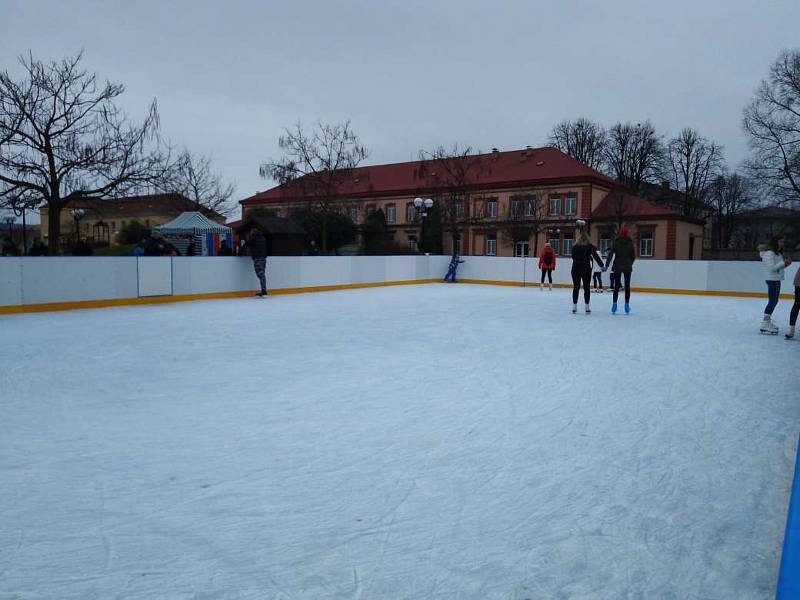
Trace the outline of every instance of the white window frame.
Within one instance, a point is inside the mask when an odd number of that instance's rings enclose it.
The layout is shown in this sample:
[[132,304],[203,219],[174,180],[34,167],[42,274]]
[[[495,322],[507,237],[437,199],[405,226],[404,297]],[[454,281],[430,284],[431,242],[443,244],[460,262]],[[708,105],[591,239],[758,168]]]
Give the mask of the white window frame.
[[511,199],[510,210],[510,214],[512,218],[517,218],[523,216],[523,206],[521,198],[517,197]]
[[[528,257],[530,253],[530,243],[527,241],[517,241],[515,245],[515,257]],[[524,247],[524,253],[521,249],[521,247]]]
[[417,236],[413,235],[409,235],[408,238],[408,246],[412,249],[416,249],[418,245],[418,241]]
[[[640,257],[652,257],[654,254],[654,231],[642,231],[640,234],[640,238],[639,242],[640,244],[639,253]],[[645,250],[646,245],[649,246],[649,252],[646,253]]]
[[464,213],[464,200],[454,200],[453,207],[454,215],[457,219],[463,217]]
[[359,222],[358,221],[358,207],[350,207],[349,212],[349,216],[351,220],[355,223]]
[[396,223],[396,206],[392,204],[386,206],[386,216],[387,224],[392,224]]
[[564,234],[562,245],[562,251],[564,256],[572,256],[572,248],[574,244],[574,234]]
[[535,208],[535,198],[527,198],[525,208],[525,216],[534,216]]
[[486,256],[497,256],[497,240],[496,235],[492,236],[493,235],[486,235]]
[[406,218],[407,222],[411,223],[416,220],[416,209],[413,203],[407,203],[406,210]]
[[558,237],[554,237],[554,238],[547,239],[556,255],[560,255],[560,238]]
[[556,216],[560,215],[561,203],[561,199],[559,195],[549,197],[548,212],[548,216]]
[[487,200],[487,214],[488,218],[497,218],[498,202],[497,200]]
[[565,201],[565,215],[577,215],[577,195],[573,194],[567,194]]

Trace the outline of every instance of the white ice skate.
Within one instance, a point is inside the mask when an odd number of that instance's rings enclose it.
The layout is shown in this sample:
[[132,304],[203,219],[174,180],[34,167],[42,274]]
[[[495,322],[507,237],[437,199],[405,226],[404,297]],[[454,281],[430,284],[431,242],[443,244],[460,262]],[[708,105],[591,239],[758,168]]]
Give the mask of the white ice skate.
[[573,304],[572,311],[573,314],[576,314],[577,312],[577,304]]
[[779,330],[777,326],[771,321],[771,316],[765,315],[762,321],[760,328],[760,333],[767,335],[777,335]]
[[540,283],[540,291],[544,291],[544,283]]
[[591,305],[587,304],[585,306],[585,314],[590,314],[591,312],[590,306]]
[[548,283],[548,287],[549,291],[552,291],[553,287],[553,284],[552,283]]
[[785,339],[790,340],[794,339],[795,337],[795,326],[789,326],[789,327],[785,335]]

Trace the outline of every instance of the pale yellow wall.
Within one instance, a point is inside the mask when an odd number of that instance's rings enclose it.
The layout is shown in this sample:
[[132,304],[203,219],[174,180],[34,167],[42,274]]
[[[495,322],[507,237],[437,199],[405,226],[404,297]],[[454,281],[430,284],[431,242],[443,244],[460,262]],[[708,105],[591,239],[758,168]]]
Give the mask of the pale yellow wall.
[[689,240],[691,235],[695,236],[693,259],[698,260],[702,258],[703,232],[703,226],[678,221],[676,229],[676,249],[675,258],[679,260],[685,260],[689,258]]

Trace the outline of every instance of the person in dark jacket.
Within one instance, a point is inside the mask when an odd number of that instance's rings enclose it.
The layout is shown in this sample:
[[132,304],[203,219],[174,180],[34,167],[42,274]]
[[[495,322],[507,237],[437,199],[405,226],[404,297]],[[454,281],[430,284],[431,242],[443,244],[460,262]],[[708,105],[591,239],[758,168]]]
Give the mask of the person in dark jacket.
[[168,253],[166,244],[159,231],[153,231],[149,237],[145,240],[144,249],[144,256],[164,256]]
[[259,280],[261,288],[258,296],[262,297],[267,295],[266,276],[267,241],[262,232],[257,228],[252,228],[250,233],[249,248],[255,272]]
[[9,257],[12,256],[19,256],[19,250],[16,244],[12,239],[8,238],[4,238],[0,251],[0,255]]
[[40,238],[35,238],[35,239],[28,253],[29,256],[48,256],[48,247],[42,242]]
[[464,262],[457,254],[453,254],[448,269],[447,273],[444,278],[445,283],[450,278],[454,284],[456,281],[456,272],[459,264]]
[[629,231],[626,226],[622,226],[619,230],[618,235],[614,241],[611,251],[606,262],[606,269],[610,263],[614,277],[614,281],[612,307],[612,313],[617,313],[617,306],[619,290],[624,281],[625,295],[625,300],[624,309],[626,314],[630,314],[630,285],[633,265],[635,260],[635,251],[633,242],[629,235]]
[[573,305],[572,312],[577,314],[577,305],[581,284],[583,285],[585,308],[585,313],[590,314],[590,297],[591,293],[590,286],[590,281],[592,273],[592,262],[593,260],[602,267],[603,264],[595,246],[591,243],[586,233],[581,233],[578,239],[572,248],[572,265],[571,272],[573,283],[573,294],[572,292]]
[[223,239],[220,244],[218,256],[233,256],[232,249],[228,245],[226,240]]

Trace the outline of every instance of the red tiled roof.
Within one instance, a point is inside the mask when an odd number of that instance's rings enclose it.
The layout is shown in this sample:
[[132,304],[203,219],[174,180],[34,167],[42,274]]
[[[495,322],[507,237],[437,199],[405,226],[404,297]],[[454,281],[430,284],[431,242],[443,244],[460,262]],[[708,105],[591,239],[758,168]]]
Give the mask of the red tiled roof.
[[[609,186],[613,185],[614,181],[554,148],[546,147],[528,150],[518,150],[477,155],[480,166],[470,171],[478,174],[472,184],[477,188],[499,188],[510,186],[584,182],[590,180]],[[340,194],[351,198],[423,193],[427,190],[433,190],[437,187],[436,162],[427,160],[359,167],[352,170],[350,182],[340,190]],[[242,204],[260,204],[286,201],[296,195],[289,186],[281,185],[242,200]]]
[[680,217],[680,213],[664,206],[659,205],[624,191],[616,189],[609,192],[596,208],[592,212],[592,220],[617,219],[621,197],[623,218],[649,218]]
[[[169,217],[175,217],[186,211],[197,211],[198,207],[193,201],[179,193],[164,193],[111,199],[94,199],[84,198],[71,200],[66,204],[67,208],[81,208],[92,211],[102,218],[126,218],[151,216],[155,215]],[[200,211],[206,216],[218,221],[224,217],[213,211],[201,206]]]

